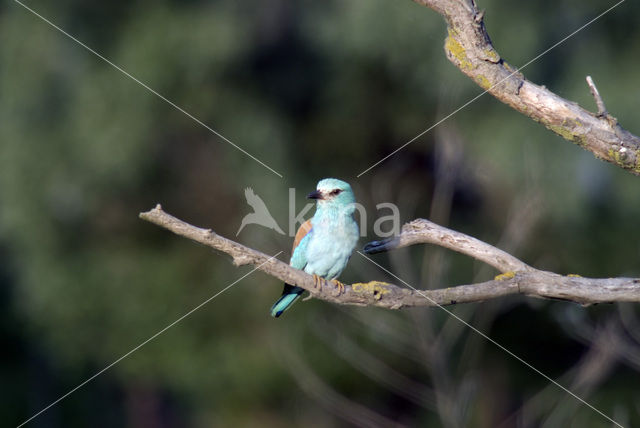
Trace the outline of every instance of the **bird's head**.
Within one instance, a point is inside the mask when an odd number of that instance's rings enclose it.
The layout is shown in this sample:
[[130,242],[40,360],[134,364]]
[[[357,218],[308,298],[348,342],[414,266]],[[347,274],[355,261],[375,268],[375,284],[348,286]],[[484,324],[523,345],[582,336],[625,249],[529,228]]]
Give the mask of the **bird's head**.
[[319,206],[341,208],[350,208],[351,213],[354,208],[355,198],[350,185],[344,181],[332,178],[327,178],[319,181],[316,190],[308,195],[308,198],[317,200]]

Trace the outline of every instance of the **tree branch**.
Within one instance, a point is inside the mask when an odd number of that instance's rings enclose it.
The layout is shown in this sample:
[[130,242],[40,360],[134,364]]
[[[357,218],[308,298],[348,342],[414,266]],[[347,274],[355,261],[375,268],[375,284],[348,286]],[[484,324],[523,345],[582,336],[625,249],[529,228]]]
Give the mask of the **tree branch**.
[[609,116],[603,100],[591,76],[586,76],[586,80],[589,87],[592,95],[596,103],[598,110],[598,117],[604,117]]
[[[636,175],[640,175],[640,138],[623,129],[614,117],[605,112],[602,100],[596,89],[594,96],[598,105],[598,114],[594,114],[548,90],[529,81],[517,70],[505,62],[494,48],[483,22],[484,11],[478,11],[474,0],[413,0],[417,3],[429,7],[443,16],[448,26],[448,33],[444,48],[448,59],[477,84],[499,100],[523,114],[540,123],[558,135],[591,152],[598,158],[614,164]],[[596,87],[590,83],[592,91]]]
[[335,303],[398,309],[406,307],[448,305],[459,303],[477,302],[514,294],[523,294],[535,297],[567,300],[582,304],[610,302],[640,302],[640,279],[624,278],[594,279],[560,275],[535,269],[493,246],[461,233],[442,227],[423,219],[419,219],[405,225],[400,235],[391,240],[368,244],[365,251],[378,252],[419,243],[431,243],[455,250],[483,261],[503,272],[492,281],[433,290],[414,290],[383,282],[375,281],[346,285],[344,293],[338,295],[336,286],[328,282],[316,285],[312,276],[277,259],[223,237],[210,230],[193,226],[166,213],[158,204],[154,209],[139,214],[141,218],[182,236],[230,255],[237,266],[250,264],[281,281],[307,289],[313,297]]
[[394,238],[382,241],[372,241],[364,247],[364,251],[369,254],[373,254],[422,243],[435,244],[475,258],[493,267],[500,272],[517,271],[534,271],[534,269],[513,256],[497,248],[470,236],[457,232],[424,219],[418,219],[404,225],[401,234]]

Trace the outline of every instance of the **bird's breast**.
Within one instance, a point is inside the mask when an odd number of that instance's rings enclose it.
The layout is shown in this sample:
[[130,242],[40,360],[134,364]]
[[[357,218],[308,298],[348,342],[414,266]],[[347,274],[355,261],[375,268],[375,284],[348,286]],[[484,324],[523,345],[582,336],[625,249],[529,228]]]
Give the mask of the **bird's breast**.
[[307,263],[306,271],[311,274],[315,274],[321,276],[331,279],[336,277],[342,272],[348,261],[358,240],[358,228],[353,220],[351,224],[347,223],[340,227],[326,227],[326,225],[314,223],[313,235],[309,242],[306,253]]

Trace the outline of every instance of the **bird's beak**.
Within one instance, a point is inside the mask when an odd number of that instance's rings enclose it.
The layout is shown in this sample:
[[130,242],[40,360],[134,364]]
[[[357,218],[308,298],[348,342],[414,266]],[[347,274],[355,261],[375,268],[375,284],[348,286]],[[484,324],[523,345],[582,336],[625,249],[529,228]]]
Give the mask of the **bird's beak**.
[[323,195],[320,191],[316,190],[307,195],[307,198],[311,199],[322,200],[324,199]]

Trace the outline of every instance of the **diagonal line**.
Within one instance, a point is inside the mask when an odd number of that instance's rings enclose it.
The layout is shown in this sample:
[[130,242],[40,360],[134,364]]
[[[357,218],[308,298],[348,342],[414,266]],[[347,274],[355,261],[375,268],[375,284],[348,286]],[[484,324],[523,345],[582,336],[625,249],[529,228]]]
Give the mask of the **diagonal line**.
[[110,364],[72,389],[26,420],[16,427],[20,428],[61,401],[117,364],[162,334],[166,331],[186,318],[214,299],[245,278],[282,253],[282,250],[270,258],[230,284],[220,291],[186,313],[179,318],[162,329],[132,349]]
[[599,19],[624,2],[626,0],[621,0],[606,10],[577,29],[567,36],[562,39],[533,58],[498,82],[471,99],[447,115],[442,118],[434,124],[417,135],[410,140],[357,175],[357,179],[363,175],[419,138],[451,117],[471,104],[491,90],[502,83],[534,62],[590,25]]
[[272,168],[209,126],[191,114],[138,79],[126,71],[122,68],[105,57],[58,26],[18,0],[13,1],[18,4],[75,42],[137,83],[188,117],[214,134],[263,166],[281,178],[284,177]]
[[620,428],[624,428],[623,426],[593,406],[565,387],[506,348],[484,333],[461,318],[451,311],[447,309],[428,296],[382,266],[361,252],[357,251],[360,255],[381,269],[424,297],[437,307],[441,309],[454,318],[462,323],[473,331],[481,336],[514,358],[558,387],[614,424]]

